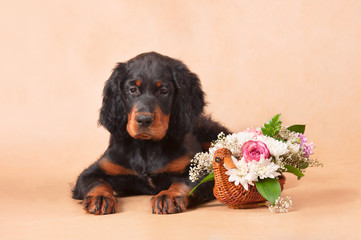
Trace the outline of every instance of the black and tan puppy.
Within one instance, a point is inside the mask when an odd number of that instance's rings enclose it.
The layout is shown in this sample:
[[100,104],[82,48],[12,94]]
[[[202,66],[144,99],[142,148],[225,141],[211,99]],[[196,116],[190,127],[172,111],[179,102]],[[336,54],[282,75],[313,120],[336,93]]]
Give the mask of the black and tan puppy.
[[100,113],[99,123],[105,127],[111,134],[108,148],[99,160],[83,171],[80,175],[73,190],[73,198],[82,200],[83,207],[86,212],[94,214],[109,214],[117,211],[117,201],[116,197],[124,195],[155,195],[151,200],[152,213],[162,214],[178,213],[183,211],[191,204],[207,201],[213,198],[211,183],[199,188],[188,198],[189,191],[197,184],[189,181],[188,175],[190,160],[197,152],[207,150],[207,144],[216,138],[218,133],[222,131],[228,133],[227,129],[202,114],[205,103],[204,96],[198,77],[193,73],[180,61],[152,52],[139,55],[125,63],[119,63],[106,83],[103,92],[103,101]]

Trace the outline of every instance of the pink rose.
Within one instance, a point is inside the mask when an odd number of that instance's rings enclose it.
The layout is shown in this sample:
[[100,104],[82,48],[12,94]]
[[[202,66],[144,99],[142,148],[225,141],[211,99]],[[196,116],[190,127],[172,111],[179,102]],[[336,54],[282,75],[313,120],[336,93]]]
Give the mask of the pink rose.
[[260,141],[253,141],[251,140],[243,144],[242,149],[242,154],[244,158],[247,163],[252,161],[254,160],[258,162],[260,159],[261,155],[263,155],[265,159],[268,159],[270,154],[266,144]]

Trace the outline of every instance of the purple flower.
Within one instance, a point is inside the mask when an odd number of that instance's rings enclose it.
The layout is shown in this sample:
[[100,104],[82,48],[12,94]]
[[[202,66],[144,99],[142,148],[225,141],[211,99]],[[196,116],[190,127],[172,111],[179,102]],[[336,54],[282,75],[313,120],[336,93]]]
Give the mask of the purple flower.
[[314,150],[314,146],[313,142],[309,143],[306,142],[308,141],[305,135],[301,134],[298,135],[300,136],[298,136],[300,140],[300,146],[303,152],[305,157],[309,157],[312,153],[313,155]]

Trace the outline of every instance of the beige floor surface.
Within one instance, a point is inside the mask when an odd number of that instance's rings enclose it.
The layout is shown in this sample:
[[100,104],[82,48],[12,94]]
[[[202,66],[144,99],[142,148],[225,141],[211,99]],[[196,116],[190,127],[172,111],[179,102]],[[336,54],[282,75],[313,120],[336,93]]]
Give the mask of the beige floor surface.
[[[282,192],[282,196],[291,196],[294,204],[289,213],[277,214],[270,213],[267,207],[233,210],[215,200],[183,213],[174,215],[151,215],[149,202],[150,196],[140,196],[119,198],[120,207],[116,215],[96,216],[85,214],[78,202],[70,198],[70,185],[71,177],[59,179],[49,176],[43,179],[35,177],[29,185],[29,179],[16,180],[11,177],[1,178],[2,196],[0,202],[1,209],[0,226],[0,239],[102,239],[106,238],[139,239],[360,239],[360,227],[361,213],[360,188],[355,184],[361,182],[355,177],[349,175],[358,175],[358,169],[349,169],[346,174],[337,169],[327,167],[310,169],[307,177],[299,181],[292,175],[287,175],[286,189]],[[7,183],[14,181],[19,187],[15,187]],[[330,174],[336,177],[330,179]]]

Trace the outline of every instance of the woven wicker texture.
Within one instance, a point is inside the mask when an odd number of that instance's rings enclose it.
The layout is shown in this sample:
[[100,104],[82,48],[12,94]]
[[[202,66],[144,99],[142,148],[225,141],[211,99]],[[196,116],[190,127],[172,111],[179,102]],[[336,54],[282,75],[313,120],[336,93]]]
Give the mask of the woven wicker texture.
[[[213,162],[213,168],[215,180],[215,185],[213,191],[215,197],[221,202],[227,204],[231,208],[251,208],[261,206],[259,205],[267,200],[258,193],[256,186],[249,185],[249,191],[245,190],[241,184],[237,186],[232,182],[228,181],[229,176],[224,173],[228,170],[224,166],[225,163],[227,167],[231,168],[235,167],[235,166],[231,158],[231,151],[225,148],[223,148],[216,151],[214,155]],[[282,191],[285,182],[285,178],[282,174],[279,179]]]

